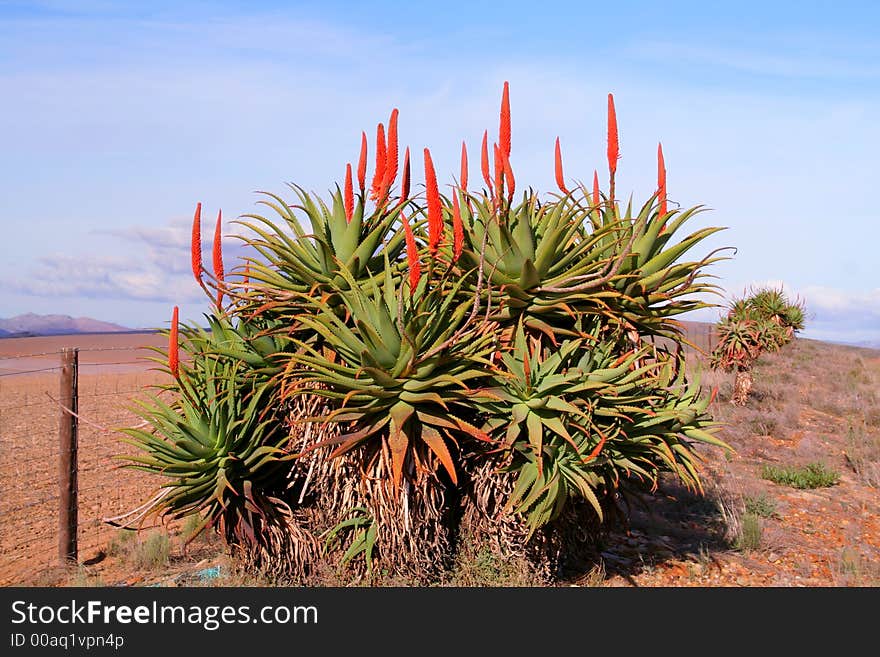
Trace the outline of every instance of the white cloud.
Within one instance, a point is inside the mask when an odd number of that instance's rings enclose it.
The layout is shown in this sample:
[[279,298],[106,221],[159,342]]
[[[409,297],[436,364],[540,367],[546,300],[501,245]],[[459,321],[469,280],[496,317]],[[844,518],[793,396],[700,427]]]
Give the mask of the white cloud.
[[[93,253],[82,256],[59,254],[43,256],[25,278],[13,281],[18,294],[60,298],[82,297],[96,299],[154,301],[176,304],[204,300],[204,294],[194,280],[191,265],[191,220],[178,219],[156,227],[141,227],[96,231],[96,235],[105,235],[112,238],[112,255]],[[243,250],[242,242],[232,237],[244,233],[240,226],[224,224],[223,257],[227,274],[237,267]],[[202,262],[210,272],[213,222],[209,224],[202,219]]]

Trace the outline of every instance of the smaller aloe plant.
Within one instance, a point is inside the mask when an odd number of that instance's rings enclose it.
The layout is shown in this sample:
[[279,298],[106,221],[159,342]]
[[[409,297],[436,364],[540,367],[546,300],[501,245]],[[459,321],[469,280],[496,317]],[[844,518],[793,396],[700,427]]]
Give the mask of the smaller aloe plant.
[[[262,528],[273,521],[277,512],[285,513],[288,507],[275,489],[279,471],[291,457],[283,448],[288,439],[283,420],[272,410],[274,389],[269,385],[244,384],[241,377],[242,365],[240,361],[190,348],[201,341],[198,337],[184,343],[190,352],[189,362],[178,362],[174,344],[169,361],[177,372],[175,388],[179,393],[169,405],[157,394],[139,403],[139,413],[152,429],[130,428],[122,430],[130,437],[125,441],[143,453],[124,457],[127,467],[160,475],[168,480],[152,511],[175,518],[200,513],[204,519],[199,530],[213,526],[235,544],[255,544],[260,542]],[[186,330],[184,334],[195,335],[195,330]]]
[[796,332],[804,328],[804,307],[802,302],[791,303],[781,289],[761,288],[748,296],[731,300],[727,314],[718,323],[716,327],[718,342],[711,355],[710,365],[716,369],[737,372],[731,402],[735,405],[742,406],[746,404],[753,382],[751,374],[752,366],[762,353],[775,352],[792,340]]
[[325,532],[322,536],[325,540],[323,548],[325,553],[332,551],[342,544],[343,536],[349,536],[348,546],[339,561],[341,566],[347,565],[362,555],[368,576],[373,571],[374,555],[376,548],[378,527],[367,508],[360,506],[355,506],[351,511],[351,516]]

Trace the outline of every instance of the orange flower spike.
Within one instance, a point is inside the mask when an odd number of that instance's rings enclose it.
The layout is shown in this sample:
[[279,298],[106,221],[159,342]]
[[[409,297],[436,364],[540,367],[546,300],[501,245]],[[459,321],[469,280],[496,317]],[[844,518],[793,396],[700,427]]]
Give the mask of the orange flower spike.
[[223,296],[222,287],[224,280],[224,271],[222,255],[222,209],[218,214],[215,230],[213,245],[213,266],[217,287],[217,307],[221,305]]
[[434,256],[442,239],[443,225],[442,209],[436,175],[429,149],[424,148],[424,161],[426,185],[429,244],[429,253]]
[[350,223],[353,215],[354,207],[353,187],[352,178],[352,168],[350,162],[346,166],[346,174],[344,186],[344,210],[347,223]]
[[468,159],[466,145],[463,140],[461,151],[461,160],[460,179],[459,184],[462,191],[466,193],[467,192],[468,178]]
[[497,144],[493,144],[494,159],[495,167],[495,193],[496,203],[500,202],[502,196],[504,181],[504,166],[501,151]]
[[410,191],[410,180],[411,176],[410,169],[410,158],[409,147],[407,147],[405,151],[404,163],[403,167],[401,187],[401,202],[405,201],[408,199]]
[[555,144],[555,176],[557,185],[564,194],[569,194],[564,182],[563,168],[561,150],[559,137],[557,137]]
[[610,92],[608,95],[608,138],[607,153],[609,170],[612,175],[616,174],[617,163],[619,156],[619,150],[618,129],[613,96]]
[[453,193],[453,216],[452,220],[453,226],[453,262],[457,261],[462,253],[464,237],[463,224],[461,214],[460,206],[457,193]]
[[242,285],[245,289],[249,286],[250,276],[250,263],[249,261],[245,263],[245,265],[243,274]]
[[363,194],[365,190],[365,182],[367,162],[367,138],[365,132],[362,132],[361,147],[358,164],[358,171],[357,171],[359,186],[361,194]]
[[501,150],[501,156],[503,160],[503,165],[504,177],[507,183],[508,191],[507,189],[508,197],[508,201],[512,202],[515,190],[515,180],[509,160],[509,157]]
[[419,282],[421,275],[421,270],[417,247],[413,233],[408,221],[401,211],[400,216],[404,229],[407,254],[410,288],[410,294],[413,294]]
[[384,171],[386,164],[386,147],[384,125],[380,122],[377,127],[377,146],[375,170],[373,179],[371,184],[370,199],[377,200],[384,177]]
[[505,158],[509,158],[511,151],[511,122],[509,92],[509,84],[505,80],[503,90],[500,117],[499,139],[501,151]]
[[174,306],[173,311],[169,336],[168,359],[169,368],[172,374],[175,378],[179,378],[179,344],[178,337],[179,331],[178,324],[179,310],[177,306]]
[[201,203],[199,202],[196,208],[192,225],[191,248],[191,256],[192,270],[195,278],[199,285],[204,288],[204,284],[202,278],[202,260],[201,237],[201,223],[200,219],[201,209]]
[[600,201],[600,191],[598,178],[598,174],[596,170],[594,170],[593,184],[592,195],[592,203],[593,207],[598,208]]
[[395,108],[392,112],[389,119],[388,127],[385,164],[382,183],[379,198],[384,201],[397,176],[398,168],[398,110]]
[[662,148],[662,143],[658,143],[658,200],[660,205],[659,212],[659,218],[662,219],[667,213],[667,201],[666,178],[666,172],[664,158]]
[[481,150],[481,172],[491,195],[493,187],[490,175],[488,149],[488,135],[487,131],[484,131]]

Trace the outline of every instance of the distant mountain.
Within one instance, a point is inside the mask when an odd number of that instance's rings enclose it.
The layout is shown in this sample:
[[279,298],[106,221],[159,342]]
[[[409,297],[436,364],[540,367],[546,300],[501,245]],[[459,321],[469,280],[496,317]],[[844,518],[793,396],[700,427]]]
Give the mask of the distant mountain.
[[83,333],[101,333],[130,331],[131,329],[115,324],[85,317],[76,318],[65,315],[40,315],[29,313],[6,319],[0,318],[0,337],[13,337],[59,335]]

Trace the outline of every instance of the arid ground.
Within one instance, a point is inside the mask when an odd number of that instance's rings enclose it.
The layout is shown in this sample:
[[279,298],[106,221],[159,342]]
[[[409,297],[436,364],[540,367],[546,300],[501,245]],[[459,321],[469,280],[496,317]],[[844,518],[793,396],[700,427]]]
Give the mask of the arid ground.
[[[733,375],[705,372],[704,383],[719,389],[711,411],[725,425],[720,435],[735,451],[702,447],[704,493],[687,492],[669,480],[641,506],[632,506],[630,526],[617,528],[604,542],[590,568],[568,574],[562,585],[621,586],[878,586],[880,574],[880,352],[799,339],[777,355],[762,357],[755,372],[755,389],[745,409],[729,405]],[[130,409],[131,399],[162,378],[143,357],[154,355],[142,346],[161,346],[164,339],[156,334],[0,339],[0,513],[4,528],[0,542],[0,584],[49,585],[198,584],[209,572],[212,584],[263,583],[239,575],[217,539],[199,538],[183,550],[186,527],[146,528],[137,533],[120,530],[104,521],[134,509],[150,496],[158,483],[145,475],[118,469],[114,456],[127,449],[114,429],[140,422]],[[57,366],[59,349],[80,346],[80,566],[62,570],[57,565],[58,371],[33,371]],[[529,575],[490,560],[463,565],[448,582],[459,585],[529,585]],[[770,481],[768,467],[792,471],[790,484]],[[815,483],[826,484],[816,488],[796,488]]]

